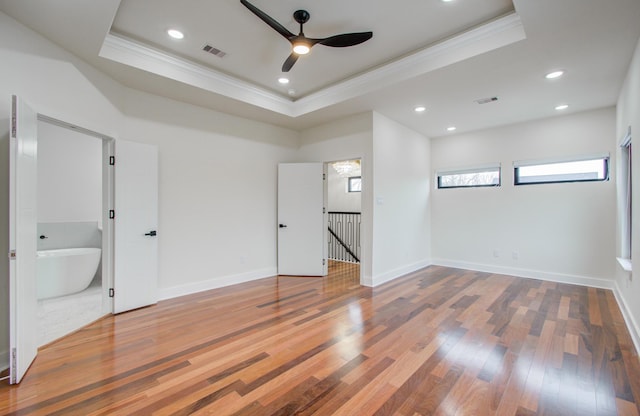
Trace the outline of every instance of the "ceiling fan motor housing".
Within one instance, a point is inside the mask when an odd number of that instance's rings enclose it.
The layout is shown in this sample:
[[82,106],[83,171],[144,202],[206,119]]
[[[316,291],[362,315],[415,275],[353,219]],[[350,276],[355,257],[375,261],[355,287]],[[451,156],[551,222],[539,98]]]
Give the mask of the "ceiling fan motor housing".
[[305,10],[298,10],[293,13],[294,20],[295,19],[299,24],[303,24],[305,23],[309,20],[310,16],[310,14]]

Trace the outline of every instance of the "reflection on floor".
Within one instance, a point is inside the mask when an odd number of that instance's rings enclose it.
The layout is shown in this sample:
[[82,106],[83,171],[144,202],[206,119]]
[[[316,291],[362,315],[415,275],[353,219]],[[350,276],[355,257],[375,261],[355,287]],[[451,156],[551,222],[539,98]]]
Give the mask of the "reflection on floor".
[[343,291],[357,288],[360,284],[360,264],[356,263],[351,263],[329,260],[328,269],[329,274],[323,279],[325,284],[325,290],[334,291]]

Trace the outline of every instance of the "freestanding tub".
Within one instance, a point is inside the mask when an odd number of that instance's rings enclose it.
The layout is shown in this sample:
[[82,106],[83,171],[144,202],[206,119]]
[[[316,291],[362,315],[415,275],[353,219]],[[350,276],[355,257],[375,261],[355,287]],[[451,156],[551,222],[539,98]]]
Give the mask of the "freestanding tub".
[[61,249],[37,251],[37,299],[43,299],[57,297],[82,291],[89,286],[97,270],[101,256],[101,248],[72,248],[68,249]]

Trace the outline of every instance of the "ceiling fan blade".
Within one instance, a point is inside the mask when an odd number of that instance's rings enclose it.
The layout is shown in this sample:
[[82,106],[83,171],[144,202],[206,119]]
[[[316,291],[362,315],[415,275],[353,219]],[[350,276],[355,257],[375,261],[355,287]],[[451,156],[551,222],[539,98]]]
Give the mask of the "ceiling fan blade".
[[293,53],[291,53],[288,58],[287,58],[283,64],[282,68],[282,72],[289,72],[289,71],[293,66],[298,59],[300,55]]
[[295,36],[295,35],[274,19],[250,3],[246,0],[240,0],[241,3],[262,20],[279,33],[284,37],[288,39]]
[[350,33],[337,35],[333,36],[323,39],[311,39],[317,43],[327,46],[334,47],[347,47],[357,45],[366,41],[372,38],[373,34],[372,32],[360,32],[356,33]]

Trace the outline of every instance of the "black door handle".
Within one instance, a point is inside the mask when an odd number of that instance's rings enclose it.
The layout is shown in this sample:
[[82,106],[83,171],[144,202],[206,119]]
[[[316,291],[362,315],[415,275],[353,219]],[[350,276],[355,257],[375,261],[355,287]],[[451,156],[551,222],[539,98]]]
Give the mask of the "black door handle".
[[283,224],[279,224],[279,228],[287,228],[287,225]]
[[149,232],[144,234],[146,236],[156,236],[157,234],[156,230],[153,230]]

